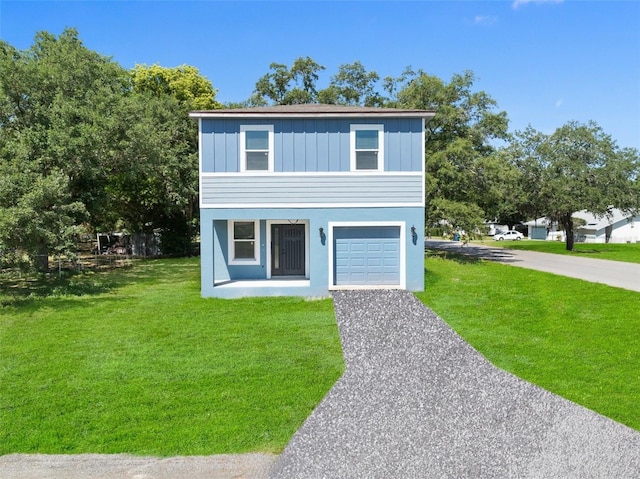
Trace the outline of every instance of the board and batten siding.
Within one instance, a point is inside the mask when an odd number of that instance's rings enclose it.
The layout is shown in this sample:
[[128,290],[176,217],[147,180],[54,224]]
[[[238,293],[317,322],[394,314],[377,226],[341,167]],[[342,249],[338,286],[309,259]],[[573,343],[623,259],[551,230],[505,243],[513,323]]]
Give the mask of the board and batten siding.
[[240,125],[274,125],[274,148],[275,172],[345,172],[350,170],[350,124],[384,124],[384,171],[422,172],[423,154],[423,118],[392,118],[378,119],[366,118],[336,119],[276,119],[272,120],[252,119],[201,119],[201,172],[206,173],[234,173],[240,171],[240,160],[239,137]]
[[331,206],[407,206],[424,207],[424,183],[421,173],[343,174],[296,174],[277,173],[268,175],[220,174],[203,175],[201,179],[201,208],[242,207],[308,207]]

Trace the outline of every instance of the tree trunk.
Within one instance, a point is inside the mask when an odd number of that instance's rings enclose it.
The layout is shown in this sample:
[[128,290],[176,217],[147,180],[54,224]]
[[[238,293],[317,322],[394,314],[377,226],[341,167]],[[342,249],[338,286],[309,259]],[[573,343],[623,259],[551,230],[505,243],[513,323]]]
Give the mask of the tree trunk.
[[574,245],[574,234],[573,221],[570,213],[566,214],[563,214],[561,218],[561,223],[565,232],[565,236],[566,248],[567,251],[573,251]]

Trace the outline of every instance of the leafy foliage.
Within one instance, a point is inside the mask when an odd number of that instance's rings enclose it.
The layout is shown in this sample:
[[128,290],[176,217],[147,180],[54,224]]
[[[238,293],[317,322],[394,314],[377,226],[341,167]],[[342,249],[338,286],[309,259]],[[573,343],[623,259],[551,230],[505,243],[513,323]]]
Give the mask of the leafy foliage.
[[72,231],[83,218],[97,220],[106,197],[104,188],[108,180],[106,165],[112,148],[108,141],[107,126],[117,104],[116,98],[125,93],[128,85],[128,75],[120,66],[82,46],[75,30],[66,30],[57,38],[47,33],[39,33],[30,49],[20,53],[5,42],[0,43],[0,149],[0,174],[6,186],[0,196],[0,215],[5,231],[0,239],[0,252],[24,249],[29,257],[44,257],[41,266],[46,265],[47,252],[52,249],[58,254],[72,255]]
[[[0,256],[12,261],[25,255],[30,261],[50,254],[73,256],[73,237],[78,228],[99,229],[125,228],[134,234],[162,230],[164,253],[187,253],[197,230],[198,204],[197,125],[188,118],[188,111],[219,108],[214,87],[194,66],[169,67],[140,65],[128,72],[112,60],[86,48],[72,28],[57,37],[45,32],[37,34],[31,48],[20,52],[4,41],[0,46]],[[381,78],[357,61],[339,66],[326,88],[317,86],[324,67],[309,57],[298,57],[291,66],[273,62],[268,73],[258,79],[253,96],[239,106],[321,103],[431,110],[436,114],[426,125],[426,217],[428,225],[474,235],[480,232],[485,218],[512,224],[544,213],[562,223],[569,232],[572,228],[570,213],[581,208],[605,215],[611,206],[628,210],[639,207],[638,151],[620,148],[594,123],[583,125],[570,123],[548,136],[529,128],[504,148],[497,146],[511,141],[507,116],[488,93],[474,90],[475,76],[469,71],[453,75],[448,82],[420,70],[407,69],[398,77]]]
[[46,269],[48,253],[73,257],[75,232],[86,226],[94,230],[128,229],[131,233],[145,233],[158,228],[166,232],[165,253],[186,253],[196,232],[198,172],[197,163],[197,127],[188,117],[189,110],[219,107],[212,84],[194,68],[186,65],[174,68],[138,65],[130,73],[110,59],[88,49],[81,43],[76,30],[67,29],[58,37],[45,32],[37,33],[31,49],[18,51],[6,42],[0,42],[0,201],[0,255],[12,261],[25,255],[32,261],[40,257],[42,269]]
[[584,209],[603,217],[609,214],[613,207],[628,212],[637,211],[640,207],[640,197],[638,193],[638,177],[640,173],[640,156],[635,149],[620,149],[612,139],[594,122],[585,123],[569,122],[555,131],[552,135],[546,135],[531,128],[517,134],[517,139],[509,147],[512,162],[520,171],[526,204],[520,207],[533,214],[547,216],[550,220],[558,222],[566,232],[566,249],[572,251],[574,242],[574,227],[573,212]]
[[505,112],[495,112],[496,102],[486,92],[473,92],[474,76],[470,71],[454,75],[449,84],[420,70],[407,69],[400,78],[385,80],[386,89],[397,97],[388,103],[392,107],[433,110],[436,114],[427,124],[425,170],[426,168],[427,224],[443,223],[455,230],[463,230],[472,237],[479,232],[485,219],[504,215],[509,192],[504,188],[517,175],[504,157],[499,153],[494,145],[496,140],[508,140],[508,120]]
[[283,64],[277,63],[271,63],[270,68],[271,72],[266,74],[257,81],[254,93],[248,103],[253,106],[267,105],[269,101],[277,105],[314,103],[317,99],[317,93],[316,84],[319,77],[318,73],[326,68],[320,65],[309,57],[304,58],[298,57],[290,68]]
[[143,65],[136,65],[131,72],[134,88],[137,92],[147,92],[159,96],[167,95],[174,98],[191,109],[202,110],[221,108],[221,104],[215,100],[216,91],[205,77],[201,75],[197,68],[187,65],[171,68],[164,67],[156,64],[151,66]]
[[379,75],[374,71],[367,72],[365,68],[358,60],[353,63],[340,65],[338,69],[338,73],[331,78],[330,84],[327,88],[320,91],[318,95],[318,102],[328,104],[375,106],[379,107],[384,106],[386,99],[376,89],[376,84],[379,80]]

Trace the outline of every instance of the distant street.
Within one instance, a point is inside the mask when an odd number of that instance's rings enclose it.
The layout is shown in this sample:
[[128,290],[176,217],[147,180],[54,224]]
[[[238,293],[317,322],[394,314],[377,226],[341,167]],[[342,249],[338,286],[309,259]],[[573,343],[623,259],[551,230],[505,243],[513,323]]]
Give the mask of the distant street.
[[425,240],[425,248],[450,251],[524,268],[531,269],[608,285],[640,292],[640,264],[553,254],[528,251],[513,250],[476,244],[469,244],[465,246],[460,242],[441,240]]

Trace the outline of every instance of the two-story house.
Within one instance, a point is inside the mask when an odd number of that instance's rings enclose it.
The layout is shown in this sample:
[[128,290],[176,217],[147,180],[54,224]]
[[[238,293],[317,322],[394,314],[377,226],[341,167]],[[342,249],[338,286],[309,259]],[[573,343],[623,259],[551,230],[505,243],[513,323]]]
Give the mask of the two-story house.
[[397,288],[419,291],[424,289],[424,192],[425,123],[434,113],[427,111],[338,106],[313,104],[191,112],[190,116],[199,122],[201,248],[201,287],[203,296],[223,297],[289,295],[306,296],[326,296],[330,290],[364,288]]

